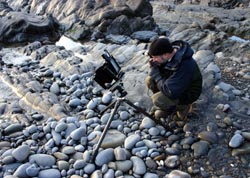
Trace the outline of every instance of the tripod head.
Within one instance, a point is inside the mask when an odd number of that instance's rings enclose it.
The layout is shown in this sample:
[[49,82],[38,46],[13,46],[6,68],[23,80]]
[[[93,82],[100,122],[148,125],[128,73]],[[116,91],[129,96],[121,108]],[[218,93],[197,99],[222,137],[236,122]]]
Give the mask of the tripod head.
[[121,70],[121,68],[114,57],[106,50],[104,50],[104,52],[102,55],[102,56],[105,61],[105,63],[95,71],[94,79],[102,88],[110,90],[111,92],[115,92],[117,90],[120,97],[123,97],[127,95],[127,93],[124,88],[122,80],[122,76],[123,77],[125,73]]

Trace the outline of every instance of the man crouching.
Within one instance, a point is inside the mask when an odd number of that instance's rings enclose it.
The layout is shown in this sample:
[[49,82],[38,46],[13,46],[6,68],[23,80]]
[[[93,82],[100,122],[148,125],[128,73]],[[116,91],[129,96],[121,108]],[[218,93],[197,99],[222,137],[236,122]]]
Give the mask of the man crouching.
[[167,38],[158,38],[151,43],[149,47],[148,54],[150,56],[149,65],[149,71],[148,75],[146,79],[146,83],[148,87],[153,93],[152,97],[153,106],[150,112],[155,115],[153,116],[157,119],[163,118],[176,112],[179,119],[185,119],[188,113],[191,109],[192,103],[196,101],[199,97],[202,91],[202,76],[199,68],[196,62],[192,57],[194,53],[190,46],[187,42],[181,41],[175,41],[171,43]]

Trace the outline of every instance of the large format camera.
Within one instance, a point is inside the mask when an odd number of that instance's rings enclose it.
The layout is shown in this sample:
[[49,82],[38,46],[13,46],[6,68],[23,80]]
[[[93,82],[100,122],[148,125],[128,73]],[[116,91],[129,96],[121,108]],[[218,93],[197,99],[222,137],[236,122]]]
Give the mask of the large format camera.
[[122,81],[122,76],[123,78],[124,73],[114,57],[106,50],[104,50],[104,52],[102,55],[105,61],[105,63],[95,71],[95,74],[94,79],[99,85],[105,89],[109,89],[112,92],[116,90],[118,90],[120,96],[122,97],[127,95],[127,93],[124,89]]

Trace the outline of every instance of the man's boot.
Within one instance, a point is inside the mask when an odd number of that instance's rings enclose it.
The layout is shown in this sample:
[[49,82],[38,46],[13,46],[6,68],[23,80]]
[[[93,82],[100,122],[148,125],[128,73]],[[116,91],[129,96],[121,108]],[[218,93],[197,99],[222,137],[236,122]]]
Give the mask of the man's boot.
[[183,120],[187,119],[188,114],[192,112],[192,104],[188,104],[190,105],[178,105],[177,108],[177,115],[178,119]]

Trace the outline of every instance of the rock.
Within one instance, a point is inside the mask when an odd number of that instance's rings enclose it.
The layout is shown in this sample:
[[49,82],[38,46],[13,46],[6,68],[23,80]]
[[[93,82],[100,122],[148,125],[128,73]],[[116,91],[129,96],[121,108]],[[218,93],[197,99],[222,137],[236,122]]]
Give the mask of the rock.
[[111,35],[107,35],[105,39],[110,42],[117,44],[126,44],[132,39],[130,37],[123,35],[117,35],[109,34]]
[[[55,39],[59,37],[58,35],[59,25],[56,21],[51,15],[47,18],[30,14],[23,12],[15,12],[13,11],[8,13],[8,17],[6,16],[0,19],[1,24],[4,24],[0,32],[0,41],[4,43],[17,43],[26,42],[41,41],[49,39],[47,38]],[[13,28],[18,22],[19,24],[19,28]],[[29,35],[29,34],[33,34],[34,35]],[[8,35],[11,34],[13,35]]]
[[69,105],[71,107],[75,108],[81,104],[81,100],[77,98],[70,100]]
[[138,134],[135,134],[131,135],[125,139],[124,146],[126,149],[132,149],[135,144],[140,140],[140,136]]
[[58,83],[55,82],[51,85],[50,90],[50,91],[56,95],[58,95],[60,92],[60,88],[58,84]]
[[133,169],[134,173],[141,175],[145,174],[146,172],[146,166],[144,162],[141,158],[134,156],[133,156],[129,159],[132,161],[133,165]]
[[59,122],[55,128],[55,132],[58,132],[59,133],[65,130],[66,128],[67,130],[67,124],[63,122],[60,123]]
[[31,177],[36,177],[38,174],[40,170],[40,168],[39,168],[34,165],[30,165],[26,170],[27,175]]
[[129,117],[129,113],[126,111],[122,111],[118,114],[120,114],[120,119],[123,120],[127,120]]
[[63,146],[62,153],[63,153],[67,155],[70,155],[75,153],[75,151],[74,147],[70,146],[65,146],[64,148]]
[[94,109],[97,105],[99,101],[100,100],[96,98],[92,98],[94,99],[90,100],[88,104],[87,103],[87,108],[90,109]]
[[240,148],[236,148],[232,150],[232,156],[236,156],[240,155],[249,154],[250,152],[250,144],[248,143],[243,144]]
[[244,139],[250,141],[250,132],[242,132],[242,137],[243,135]]
[[86,162],[83,160],[76,160],[76,161],[73,166],[76,170],[83,168],[86,166]]
[[148,131],[150,135],[155,136],[156,136],[160,134],[160,130],[158,128],[154,127],[153,127],[148,130]]
[[79,140],[84,136],[86,135],[86,129],[82,127],[81,127],[77,129],[72,132],[71,133],[70,135],[73,140]]
[[19,178],[17,176],[11,175],[6,175],[8,176],[4,176],[4,178]]
[[151,173],[147,172],[144,176],[144,178],[159,178],[159,176],[157,174],[153,173]]
[[10,164],[15,162],[16,160],[13,156],[9,155],[11,156],[6,156],[2,159],[2,163],[5,164]]
[[114,152],[113,148],[108,148],[98,153],[96,157],[95,162],[97,166],[101,166],[105,164],[106,164],[114,159]]
[[39,178],[46,178],[50,177],[57,178],[61,178],[61,176],[60,172],[56,169],[45,169],[47,170],[43,170],[39,172],[38,177]]
[[136,31],[138,32],[134,32],[131,36],[132,38],[137,39],[144,42],[147,42],[154,38],[158,37],[158,34],[156,32],[148,31]]
[[155,122],[151,119],[147,117],[143,118],[143,119],[140,125],[140,129],[146,128],[147,129],[148,129],[155,126]]
[[122,160],[126,160],[127,154],[126,155],[126,150],[124,148],[116,147],[114,150],[115,160],[122,161]]
[[177,170],[173,170],[173,172],[172,170],[168,176],[168,178],[191,178],[191,177],[188,173],[181,171]]
[[67,161],[61,160],[60,159],[57,163],[58,168],[60,171],[63,170],[68,170],[70,166],[70,165]]
[[12,124],[10,125],[4,129],[4,133],[5,135],[9,135],[13,133],[18,132],[23,130],[23,126],[20,124]]
[[104,175],[103,177],[106,178],[115,177],[115,173],[113,169],[109,169]]
[[214,132],[206,131],[202,131],[204,132],[200,132],[198,135],[199,138],[203,140],[207,141],[212,144],[219,142],[218,141],[218,139],[215,133]]
[[30,165],[30,163],[27,163],[20,165],[14,173],[14,176],[16,176],[20,178],[27,178],[28,176],[26,172],[26,170]]
[[244,141],[244,137],[243,136],[239,134],[235,134],[231,139],[229,143],[229,146],[233,148],[237,148],[237,147],[241,146],[241,145]]
[[[118,131],[113,129],[109,129],[106,134],[104,139],[101,145],[102,148],[114,148],[122,145],[123,144],[126,137],[124,134]],[[99,141],[99,138],[98,139]]]
[[[29,157],[29,161],[33,161],[39,165],[40,166],[51,166],[55,165],[56,161],[54,157],[50,155],[44,154],[34,154],[36,155],[32,155]],[[40,173],[39,174],[40,176]]]
[[164,162],[166,166],[166,167],[170,168],[174,168],[178,166],[179,166],[180,162],[180,160],[178,156],[174,155],[170,156],[168,156],[166,160]]
[[194,155],[195,157],[199,157],[206,154],[208,151],[208,149],[209,145],[207,141],[198,141],[200,142],[195,142],[194,145],[193,143],[191,147],[194,151]]
[[0,147],[1,149],[5,147],[11,147],[11,143],[7,141],[1,141],[0,143]]
[[30,147],[27,145],[23,145],[18,147],[14,150],[13,150],[12,154],[15,159],[20,162],[24,161],[25,159],[26,161],[26,157],[27,159],[29,155],[31,150],[30,151]]
[[115,161],[116,169],[117,170],[119,170],[123,172],[127,172],[128,171],[132,168],[133,164],[131,160],[124,160],[122,161]]
[[95,168],[95,164],[87,164],[84,168],[84,172],[88,174],[90,174],[94,172],[96,167]]
[[103,94],[102,99],[102,103],[107,104],[111,102],[112,98],[112,92],[107,92]]

